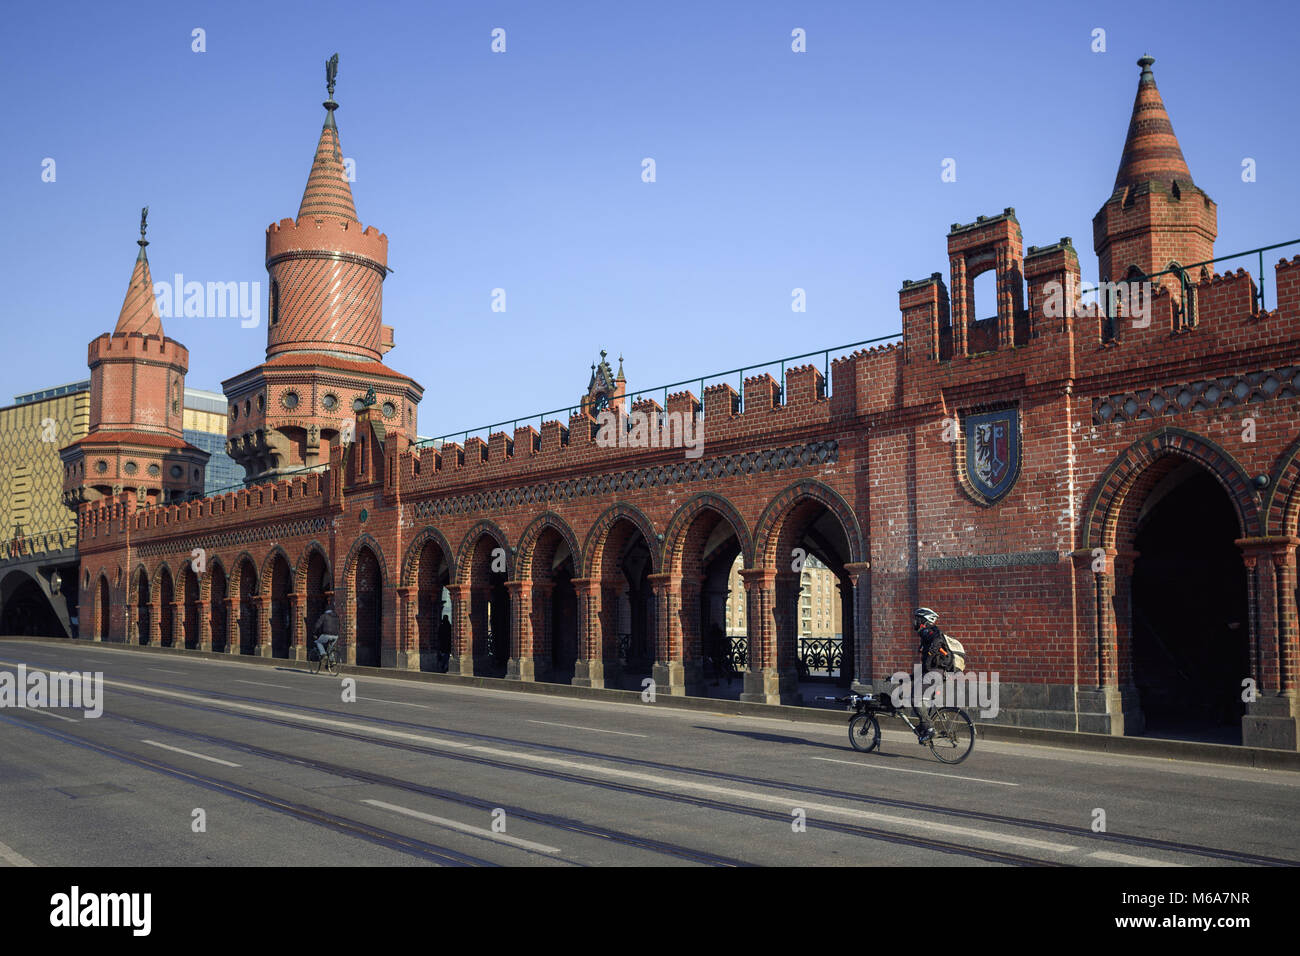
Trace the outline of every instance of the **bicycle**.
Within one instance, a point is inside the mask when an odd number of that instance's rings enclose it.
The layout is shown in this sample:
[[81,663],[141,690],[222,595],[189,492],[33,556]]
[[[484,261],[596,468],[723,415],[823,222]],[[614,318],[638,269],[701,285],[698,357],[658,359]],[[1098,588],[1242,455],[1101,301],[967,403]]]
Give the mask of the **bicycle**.
[[328,647],[324,655],[317,651],[313,660],[312,674],[320,673],[323,664],[330,675],[338,675],[338,659],[336,655],[336,649],[338,645],[337,636],[333,641],[329,642]]
[[[849,719],[849,740],[854,749],[867,754],[880,747],[881,739],[879,716],[892,716],[903,720],[915,734],[919,723],[914,723],[905,711],[896,707],[889,695],[851,694],[844,697],[823,697],[817,698],[843,704],[856,713]],[[936,758],[945,763],[956,764],[964,760],[973,749],[975,734],[973,722],[965,711],[954,707],[942,707],[929,714],[933,735],[923,742],[929,746]]]

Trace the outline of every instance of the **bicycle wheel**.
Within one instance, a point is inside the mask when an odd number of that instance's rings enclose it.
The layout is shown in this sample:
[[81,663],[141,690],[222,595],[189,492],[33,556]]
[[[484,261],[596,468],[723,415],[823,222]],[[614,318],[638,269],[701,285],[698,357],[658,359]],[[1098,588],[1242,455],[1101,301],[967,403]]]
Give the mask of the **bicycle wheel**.
[[322,655],[317,651],[311,661],[311,672],[315,674],[319,673],[322,663]]
[[880,741],[880,728],[876,718],[873,714],[861,713],[852,718],[849,723],[849,739],[854,749],[860,752],[870,752],[878,746]]
[[972,721],[966,712],[955,708],[947,707],[936,711],[930,719],[935,733],[928,743],[935,756],[943,762],[953,764],[959,763],[967,757],[973,748],[975,732]]
[[335,676],[339,673],[338,662],[332,647],[328,653],[327,665],[329,673]]

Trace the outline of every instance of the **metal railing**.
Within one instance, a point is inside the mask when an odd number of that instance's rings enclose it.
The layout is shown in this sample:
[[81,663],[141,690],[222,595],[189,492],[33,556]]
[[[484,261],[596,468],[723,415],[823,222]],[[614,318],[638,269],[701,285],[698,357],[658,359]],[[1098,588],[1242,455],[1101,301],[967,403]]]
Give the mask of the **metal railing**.
[[[859,347],[898,340],[903,336],[900,332],[818,351],[780,358],[752,365],[696,377],[629,393],[625,397],[629,405],[642,396],[662,395],[662,406],[666,408],[670,390],[689,385],[699,385],[699,394],[696,398],[702,401],[706,382],[713,384],[729,383],[735,375],[742,412],[744,399],[744,382],[746,374],[779,368],[780,372],[778,383],[783,395],[785,384],[785,371],[787,364],[820,356],[827,397],[831,394],[830,357],[841,355]],[[511,425],[510,438],[521,423],[530,424],[537,420],[539,429],[548,418],[564,415],[560,420],[564,425],[583,407],[580,403],[473,428],[458,430],[417,442],[415,447],[436,446],[451,439],[460,438],[462,446],[471,437],[489,436],[507,425]]]
[[[1189,280],[1189,275],[1200,268],[1218,263],[1253,256],[1257,257],[1258,274],[1257,287],[1254,294],[1255,304],[1260,311],[1267,309],[1265,293],[1266,285],[1263,252],[1300,245],[1300,238],[1290,240],[1185,265],[1176,265],[1168,269],[1149,274],[1138,272],[1119,281],[1109,277],[1093,288],[1080,287],[1080,302],[1085,295],[1103,292],[1108,283],[1137,281],[1144,282],[1154,280],[1164,276],[1174,276],[1178,278],[1181,296],[1178,305],[1179,328],[1185,328],[1195,324],[1194,319],[1189,312],[1189,296],[1198,279],[1194,277]],[[1118,315],[1112,286],[1112,295],[1093,300],[1099,305],[1107,326],[1105,338],[1114,338],[1113,320],[1122,316]]]

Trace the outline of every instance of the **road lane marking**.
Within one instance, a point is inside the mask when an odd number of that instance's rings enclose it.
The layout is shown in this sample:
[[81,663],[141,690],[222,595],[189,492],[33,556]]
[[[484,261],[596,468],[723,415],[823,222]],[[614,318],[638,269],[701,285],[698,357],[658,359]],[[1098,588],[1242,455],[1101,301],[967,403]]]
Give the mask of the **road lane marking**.
[[3,843],[0,843],[0,860],[4,860],[14,867],[33,867],[36,865],[32,861],[17,852]]
[[672,791],[699,792],[788,808],[793,805],[809,811],[891,825],[899,828],[939,833],[1057,853],[1068,853],[1078,850],[1077,846],[965,826],[910,818],[807,800],[796,786],[773,786],[782,794],[772,794],[669,777],[532,753],[510,750],[319,716],[124,682],[105,680],[105,684],[160,697],[170,697],[306,723],[352,730],[371,735],[411,741],[428,745],[522,762],[559,767],[595,775],[652,784]]
[[418,703],[383,699],[373,698],[358,696],[357,699],[372,702],[379,702],[398,705],[411,706],[429,709],[430,705]]
[[284,685],[272,684],[263,682],[235,679],[234,682],[246,684],[283,689],[294,689]]
[[188,750],[146,739],[140,742],[164,749],[211,762],[234,768],[241,765]]
[[70,722],[79,722],[74,718],[63,716],[42,708],[22,708],[25,710],[43,714],[50,717]]
[[635,733],[615,731],[611,730],[574,725],[530,719],[526,722],[558,727],[610,734],[645,738],[649,735]]
[[172,670],[155,667],[146,668],[152,671],[164,673],[181,676],[188,676],[187,672],[183,672]]
[[1168,862],[1122,854],[1100,851],[1088,853],[1089,857],[1106,862],[1140,866],[1176,867],[1183,867],[1184,864]]
[[465,824],[449,819],[428,814],[404,807],[372,799],[364,799],[363,803],[398,813],[481,838],[486,838],[542,853],[560,853],[560,848],[550,846]]
[[865,769],[882,770],[938,776],[965,782],[979,782],[1005,786],[1016,787],[1021,785],[1017,783],[971,777],[961,775],[894,767],[843,760],[821,757],[811,757],[810,759],[854,766]]

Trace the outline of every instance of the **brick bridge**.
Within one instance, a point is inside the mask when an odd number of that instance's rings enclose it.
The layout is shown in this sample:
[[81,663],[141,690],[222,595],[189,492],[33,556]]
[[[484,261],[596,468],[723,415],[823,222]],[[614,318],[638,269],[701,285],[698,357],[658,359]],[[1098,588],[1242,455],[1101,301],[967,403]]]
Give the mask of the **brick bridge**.
[[[1079,304],[1080,266],[1070,239],[1024,250],[1014,209],[951,229],[949,274],[903,284],[900,340],[801,366],[756,371],[736,382],[638,399],[602,361],[579,405],[564,417],[457,441],[414,444],[419,386],[381,363],[393,339],[370,295],[335,301],[357,361],[327,356],[309,289],[313,257],[345,262],[372,287],[388,240],[356,224],[350,191],[336,171],[337,135],[331,107],[299,217],[268,229],[268,266],[275,281],[267,362],[229,382],[232,445],[256,485],[202,500],[118,483],[87,494],[92,469],[70,457],[68,486],[77,490],[83,637],[302,660],[311,623],[331,595],[345,624],[341,645],[350,663],[611,687],[655,679],[660,694],[697,694],[727,601],[744,600],[749,642],[742,699],[775,703],[797,699],[796,637],[801,555],[816,555],[838,579],[844,620],[844,673],[858,686],[880,688],[915,659],[910,611],[928,604],[970,649],[973,668],[999,673],[1004,722],[1115,734],[1159,730],[1164,719],[1238,729],[1245,743],[1296,748],[1297,546],[1300,542],[1300,258],[1278,261],[1270,276],[1215,271],[1215,205],[1191,180],[1145,59],[1117,185],[1093,223],[1102,276],[1154,282],[1145,313],[1134,300]],[[685,416],[703,430],[698,458],[677,447],[607,447],[600,429],[612,412],[624,428]],[[996,313],[977,317],[973,278],[990,270],[996,278]],[[378,397],[340,422],[334,406],[368,386]],[[730,569],[739,557],[744,594],[727,594]]]

